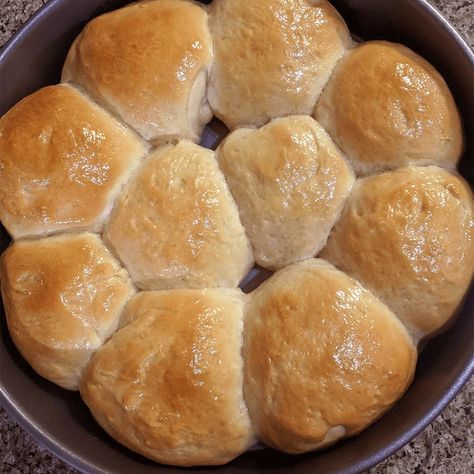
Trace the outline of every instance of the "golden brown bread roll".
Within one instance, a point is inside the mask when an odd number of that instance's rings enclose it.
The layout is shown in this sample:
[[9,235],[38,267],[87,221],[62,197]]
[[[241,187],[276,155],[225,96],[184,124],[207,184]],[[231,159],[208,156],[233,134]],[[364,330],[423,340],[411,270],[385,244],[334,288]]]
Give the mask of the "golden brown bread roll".
[[122,310],[134,290],[127,273],[106,249],[97,235],[85,233],[76,235],[61,235],[38,240],[17,241],[2,255],[0,269],[1,291],[11,337],[22,355],[39,374],[51,381],[67,389],[76,390],[84,367],[92,355],[117,328]]
[[135,284],[143,289],[227,287],[236,287],[254,263],[250,244],[240,221],[237,208],[212,152],[190,142],[184,141],[175,146],[165,146],[155,151],[138,171],[119,198],[106,227],[104,237],[127,267]]
[[251,419],[259,436],[270,446],[289,453],[300,453],[316,449],[331,443],[342,437],[358,433],[379,417],[403,394],[413,377],[417,356],[416,349],[403,325],[387,307],[356,281],[323,260],[311,259],[278,271],[252,294],[247,311],[244,336],[244,393]]
[[308,116],[292,116],[274,120],[259,130],[239,129],[228,136],[217,152],[219,163],[237,203],[242,221],[253,247],[257,263],[265,268],[275,269],[315,255],[323,248],[332,227],[338,218],[354,180],[352,171],[327,134],[317,122]]
[[213,0],[210,11],[210,22],[215,58],[210,80],[209,99],[214,114],[231,129],[241,125],[261,126],[273,118],[293,114],[312,114],[318,97],[338,60],[352,41],[346,25],[335,9],[326,1],[302,0],[249,0],[244,2],[240,0]]
[[474,269],[474,213],[472,193],[462,178],[438,167],[407,167],[358,181],[338,223],[321,255],[357,279],[378,296],[403,320],[415,337],[420,338],[428,335],[439,329],[449,320],[466,291],[472,278]]
[[[267,444],[293,454],[320,448],[365,429],[399,398],[412,380],[417,357],[415,342],[444,326],[465,292],[474,271],[474,206],[471,192],[461,179],[437,168],[413,168],[359,182],[323,254],[352,276],[317,258],[280,270],[248,297],[235,287],[254,263],[250,240],[259,264],[273,270],[317,254],[324,245],[354,183],[354,175],[342,153],[349,156],[358,174],[368,174],[411,164],[454,168],[463,148],[460,117],[446,83],[428,63],[407,48],[386,42],[371,42],[355,48],[343,19],[326,0],[214,0],[209,8],[191,0],[144,0],[92,20],[72,45],[63,70],[62,85],[45,88],[22,101],[0,121],[0,217],[14,238],[43,236],[66,231],[101,232],[111,251],[126,265],[140,288],[168,290],[141,292],[129,301],[135,290],[129,276],[96,234],[65,234],[34,241],[19,240],[0,258],[0,284],[11,334],[21,353],[41,375],[68,389],[78,389],[103,429],[129,448],[159,462],[185,466],[226,464],[254,443],[254,429]],[[187,141],[197,141],[212,113],[207,96],[217,116],[235,130],[214,154]],[[127,123],[154,145],[161,145],[133,176],[110,216],[115,199],[151,146],[121,123]],[[254,287],[269,274],[254,268],[248,280]],[[336,145],[322,126],[308,115],[315,115],[331,133]]]
[[460,157],[463,146],[463,139],[460,117],[453,98],[443,78],[428,62],[409,49],[401,45],[382,41],[372,41],[360,45],[347,53],[337,66],[316,107],[315,117],[329,133],[340,148],[349,157],[358,174],[366,174],[410,164],[421,165],[434,164],[454,168]]
[[114,197],[147,151],[149,147],[131,131],[120,124],[103,110],[74,89],[66,85],[56,85],[43,88],[20,101],[0,119],[0,219],[14,238],[43,235],[66,230],[83,230],[100,231],[104,220],[110,211]]
[[81,394],[99,424],[111,435],[129,448],[161,463],[185,466],[224,464],[246,450],[253,442],[251,425],[242,395],[243,363],[241,354],[244,296],[239,289],[213,290],[176,290],[157,292],[140,292],[128,305],[124,317],[129,323],[98,351],[87,368],[81,384]]
[[206,12],[199,3],[185,0],[159,0],[136,2],[129,6],[100,16],[89,22],[72,46],[65,63],[61,80],[76,83],[83,87],[100,103],[115,113],[147,139],[157,142],[178,137],[198,141],[204,126],[212,116],[206,97],[207,78],[212,59],[211,42]]

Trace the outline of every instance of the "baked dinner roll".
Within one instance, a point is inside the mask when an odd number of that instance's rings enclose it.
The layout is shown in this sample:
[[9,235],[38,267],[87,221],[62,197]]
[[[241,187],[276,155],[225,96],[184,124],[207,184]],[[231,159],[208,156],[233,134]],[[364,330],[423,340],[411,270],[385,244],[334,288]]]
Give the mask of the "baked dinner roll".
[[0,271],[1,291],[11,337],[22,355],[39,374],[66,389],[76,390],[84,367],[92,355],[117,328],[123,307],[134,291],[127,273],[106,249],[97,235],[86,233],[75,235],[60,235],[38,240],[16,241],[1,257]]
[[206,10],[198,3],[184,0],[138,1],[129,6],[100,16],[88,23],[71,48],[63,68],[62,81],[70,81],[83,87],[101,104],[115,113],[147,139],[157,142],[178,138],[186,138],[198,142],[204,126],[212,116],[206,97],[207,78],[212,59],[211,42]]
[[257,263],[265,268],[274,269],[316,255],[325,244],[331,229],[337,219],[354,180],[352,171],[327,134],[317,122],[308,116],[292,116],[275,120],[258,130],[240,128],[230,135],[218,151],[219,163],[238,205],[241,218],[253,247]]
[[425,165],[432,164],[454,168],[460,157],[463,147],[463,139],[460,117],[453,98],[443,78],[428,62],[405,46],[382,41],[372,41],[360,45],[347,53],[337,66],[316,107],[316,118],[329,133],[341,149],[350,159],[359,174],[368,174],[409,164]]
[[293,114],[312,114],[318,97],[338,60],[352,43],[348,29],[336,10],[326,1],[304,0],[214,0],[211,5],[210,20],[215,59],[210,80],[209,101],[215,115],[231,129],[241,125],[261,126],[273,118]]
[[383,414],[405,391],[413,377],[417,356],[416,349],[403,325],[387,307],[356,281],[323,260],[311,259],[279,271],[252,293],[247,312],[244,337],[244,393],[251,419],[259,436],[268,445],[289,453],[300,453],[316,449],[334,442],[341,437],[353,435],[361,431]]
[[164,146],[155,151],[138,171],[119,198],[105,230],[105,239],[127,267],[135,284],[143,289],[227,287],[236,287],[253,265],[253,257],[251,247],[239,218],[238,210],[212,152],[190,142],[184,141],[175,146]]
[[22,100],[0,119],[0,219],[14,238],[38,236],[66,230],[83,230],[100,231],[104,220],[110,211],[114,197],[148,149],[143,141],[76,90],[66,85],[57,85],[43,88]]
[[429,335],[443,326],[453,314],[470,284],[474,269],[474,214],[472,193],[462,178],[442,169],[434,167],[408,167],[358,181],[338,223],[321,255],[356,278],[377,295],[401,318],[417,338]]
[[184,466],[225,464],[246,450],[254,441],[247,409],[242,395],[243,363],[241,354],[244,296],[239,289],[212,290],[178,290],[139,293],[126,308],[125,317],[130,323],[116,333],[112,339],[98,351],[87,368],[81,384],[81,395],[99,424],[117,440],[131,449],[161,463]]

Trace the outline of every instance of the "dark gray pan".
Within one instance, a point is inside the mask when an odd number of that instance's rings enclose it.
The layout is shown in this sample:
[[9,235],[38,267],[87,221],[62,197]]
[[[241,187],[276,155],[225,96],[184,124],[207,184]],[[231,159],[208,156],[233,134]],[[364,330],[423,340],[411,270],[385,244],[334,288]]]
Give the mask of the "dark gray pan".
[[[399,449],[421,431],[442,411],[472,374],[474,366],[474,289],[472,285],[453,326],[446,332],[428,343],[421,354],[414,382],[403,398],[381,419],[362,434],[324,451],[300,456],[288,456],[269,449],[245,454],[220,470],[227,474],[259,472],[272,473],[356,473],[371,467]],[[95,423],[77,394],[65,391],[44,380],[32,371],[15,349],[8,335],[4,315],[1,313],[0,374],[0,402],[17,421],[42,444],[68,463],[85,472],[96,473],[175,473],[183,470],[157,465],[124,449],[108,437]],[[446,20],[424,0],[334,0],[334,4],[341,11],[355,37],[366,39],[385,39],[404,43],[428,59],[445,77],[462,111],[467,138],[467,148],[461,167],[462,174],[474,185],[474,55]],[[0,53],[0,116],[21,98],[45,85],[58,82],[62,63],[72,41],[87,21],[100,13],[117,8],[128,2],[121,0],[52,0],[25,25]],[[0,252],[10,243],[3,229],[0,233]],[[193,472],[210,472],[218,469],[195,468]]]

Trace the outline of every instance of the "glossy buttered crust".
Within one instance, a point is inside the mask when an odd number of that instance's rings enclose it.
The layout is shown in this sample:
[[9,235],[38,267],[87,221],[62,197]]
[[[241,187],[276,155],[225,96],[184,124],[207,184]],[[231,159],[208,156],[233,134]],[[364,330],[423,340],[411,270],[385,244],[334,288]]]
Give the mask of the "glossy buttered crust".
[[259,436],[270,446],[289,453],[299,453],[309,451],[335,441],[341,437],[356,434],[379,417],[403,394],[413,377],[417,356],[416,348],[403,325],[387,307],[360,284],[325,261],[318,259],[310,259],[279,271],[252,293],[245,322],[244,352],[244,394],[252,421]]
[[76,390],[84,367],[92,355],[117,329],[121,313],[127,301],[135,291],[127,273],[105,247],[97,235],[86,233],[75,235],[63,235],[37,240],[17,241],[2,255],[0,263],[0,276],[2,297],[11,336],[22,355],[40,375],[67,389]]
[[239,218],[238,210],[212,151],[189,142],[184,141],[175,146],[166,146],[155,150],[139,170],[119,198],[106,227],[104,237],[127,267],[135,284],[143,289],[195,288],[218,287],[237,287],[254,263],[251,247]]
[[[229,127],[264,124],[277,116],[314,113],[315,102],[341,56],[353,45],[344,22],[327,1],[309,0],[214,0],[208,21],[207,9],[188,0],[162,0],[137,3],[92,20],[71,47],[61,80],[73,83],[153,143],[176,142],[153,151],[121,194],[103,235],[110,249],[124,262],[137,286],[145,289],[235,287],[253,264],[253,255],[235,203],[213,153],[180,138],[197,141],[210,114],[206,92],[215,112]],[[473,273],[473,200],[464,182],[438,168],[408,168],[358,182],[323,255],[362,281],[365,286],[321,260],[311,260],[283,269],[248,297],[245,348],[245,396],[260,439],[290,454],[316,449],[366,428],[403,394],[413,375],[417,351],[403,326],[376,294],[407,324],[415,340],[444,326],[465,292]],[[237,201],[259,264],[273,269],[318,253],[337,217],[354,179],[342,155],[347,155],[358,173],[365,174],[410,163],[455,166],[463,145],[459,116],[445,82],[431,66],[404,46],[374,41],[347,52],[327,85],[315,112],[343,153],[311,117],[278,118],[260,130],[245,128],[234,132],[219,149],[219,161]],[[182,465],[227,463],[253,443],[252,428],[242,396],[241,333],[245,299],[239,290],[175,290],[141,293],[130,303],[121,320],[121,328],[93,359],[82,382],[82,395],[100,424],[121,443],[159,462]],[[117,194],[149,148],[137,136],[72,86],[48,86],[20,102],[0,120],[0,217],[14,238],[85,229],[99,233]],[[85,234],[16,242],[1,259],[1,285],[10,331],[21,353],[40,374],[65,388],[76,389],[85,364],[117,327],[122,308],[134,290],[128,276],[95,235]]]
[[474,269],[474,218],[473,197],[468,185],[461,177],[438,167],[407,167],[358,181],[337,225],[321,255],[343,270],[356,278],[377,295],[403,320],[417,338],[427,336],[439,329],[450,319],[470,284]]
[[318,96],[337,62],[352,42],[348,29],[336,10],[326,1],[302,0],[213,0],[210,10],[210,27],[213,38],[214,62],[210,78],[209,101],[215,115],[231,129],[243,125],[261,126],[273,118],[293,114],[312,114]]
[[454,168],[459,160],[463,147],[463,138],[460,117],[453,98],[443,78],[426,60],[402,45],[381,41],[373,41],[361,44],[347,53],[337,66],[317,105],[315,116],[350,160],[358,173],[366,174],[410,164],[419,165],[432,164]]
[[74,230],[100,231],[104,220],[110,211],[114,197],[148,150],[148,146],[131,131],[119,123],[107,113],[76,90],[66,85],[55,85],[41,89],[22,100],[0,119],[0,219],[14,238],[45,235],[59,231]]
[[352,171],[327,134],[317,122],[308,116],[293,116],[274,120],[258,130],[242,128],[228,136],[217,152],[219,163],[237,203],[242,221],[253,247],[257,263],[263,267],[273,270],[317,254],[324,246],[330,231],[337,219],[354,180]]
[[106,431],[131,449],[159,462],[184,466],[224,464],[246,450],[253,443],[253,434],[242,392],[243,366],[241,351],[243,323],[244,296],[239,289],[175,290],[159,292],[141,292],[127,306],[124,317],[128,323],[95,355],[88,367],[81,384],[81,394],[97,420]]
[[84,88],[100,103],[118,115],[148,140],[157,141],[178,137],[198,141],[204,126],[212,116],[206,97],[207,78],[212,58],[211,41],[206,12],[199,3],[186,0],[138,1],[129,6],[100,16],[88,23],[71,48],[63,68],[62,81],[72,82]]

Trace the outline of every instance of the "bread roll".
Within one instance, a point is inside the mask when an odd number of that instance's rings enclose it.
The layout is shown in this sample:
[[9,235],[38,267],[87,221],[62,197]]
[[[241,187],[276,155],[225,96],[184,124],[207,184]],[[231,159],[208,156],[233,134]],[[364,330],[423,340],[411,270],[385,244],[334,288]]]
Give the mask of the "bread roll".
[[154,152],[139,170],[119,198],[105,230],[105,239],[127,267],[135,284],[143,289],[198,288],[215,287],[236,287],[253,265],[253,257],[250,244],[240,221],[237,208],[212,152],[184,140],[175,146],[165,146]]
[[243,365],[241,352],[244,299],[240,290],[178,290],[139,293],[127,306],[125,317],[129,322],[92,359],[81,385],[81,394],[99,424],[116,439],[131,449],[161,463],[184,466],[225,464],[244,451],[253,443],[251,425],[242,395]]
[[147,139],[156,142],[180,138],[198,141],[204,126],[212,116],[206,97],[207,78],[212,59],[211,42],[206,12],[199,3],[183,0],[138,1],[131,5],[95,18],[87,25],[71,47],[63,69],[62,80],[78,84],[83,87],[101,104],[115,113]]
[[373,41],[360,45],[347,53],[337,66],[316,107],[316,118],[329,133],[340,148],[350,159],[358,174],[368,174],[409,164],[421,165],[436,164],[454,169],[461,155],[463,144],[460,117],[453,98],[443,78],[428,62],[409,49],[401,45],[380,41]]
[[302,0],[213,0],[210,12],[210,26],[213,37],[215,59],[210,81],[209,101],[215,115],[231,129],[241,125],[261,126],[273,118],[293,114],[312,114],[318,97],[337,62],[351,43],[350,34],[344,22],[335,9],[326,1]]
[[408,167],[361,180],[357,183],[342,215],[321,255],[359,280],[386,303],[407,325],[415,337],[420,338],[429,335],[440,328],[449,320],[470,284],[474,269],[474,214],[472,193],[462,178],[437,167]]
[[64,230],[83,230],[100,231],[104,220],[110,211],[114,197],[149,148],[137,136],[76,90],[66,85],[57,85],[43,88],[22,100],[0,119],[0,219],[14,238],[40,236]]
[[417,355],[416,349],[403,325],[387,307],[356,281],[324,261],[312,259],[278,271],[252,294],[246,316],[244,344],[244,393],[251,419],[259,436],[272,447],[290,453],[301,453],[325,446],[342,437],[358,433],[379,417],[403,394],[413,377]]
[[97,235],[86,233],[75,235],[61,235],[39,240],[17,241],[2,254],[0,269],[1,291],[11,337],[22,355],[39,374],[66,389],[76,390],[84,367],[91,356],[117,328],[123,307],[134,291],[127,273],[106,249]]
[[257,263],[265,268],[275,269],[315,255],[323,248],[331,229],[338,217],[354,180],[352,171],[327,134],[314,119],[308,116],[292,116],[274,120],[259,130],[239,129],[230,135],[218,151],[219,163],[238,205],[242,221],[253,247]]

